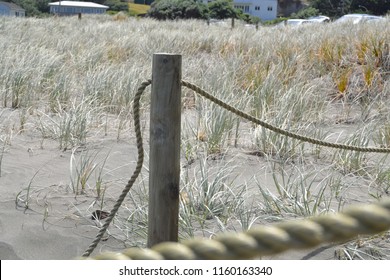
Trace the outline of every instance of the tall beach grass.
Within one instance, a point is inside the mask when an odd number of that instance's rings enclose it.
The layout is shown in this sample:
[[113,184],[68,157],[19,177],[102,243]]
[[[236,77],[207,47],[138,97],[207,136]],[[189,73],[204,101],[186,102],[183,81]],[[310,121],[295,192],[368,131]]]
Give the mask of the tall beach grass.
[[[97,159],[93,144],[109,133],[116,135],[116,141],[132,139],[132,111],[133,97],[140,83],[151,77],[151,60],[154,53],[177,53],[183,55],[183,78],[203,88],[224,101],[258,118],[290,131],[324,140],[363,146],[377,145],[388,148],[390,141],[389,125],[390,101],[390,20],[358,25],[316,24],[295,28],[260,27],[258,31],[238,22],[233,30],[227,25],[211,25],[195,20],[167,22],[130,18],[118,21],[109,16],[83,16],[82,20],[71,17],[37,19],[33,18],[0,18],[0,109],[19,111],[17,126],[0,119],[0,167],[14,136],[36,130],[35,137],[56,141],[58,148],[71,156],[71,177],[69,184],[78,196],[88,196],[84,191],[87,186],[97,186],[91,199],[109,197],[101,187],[104,161]],[[287,138],[240,119],[183,87],[182,160],[180,235],[183,239],[195,235],[210,236],[225,230],[245,230],[256,224],[262,224],[282,219],[297,218],[340,210],[347,204],[358,201],[367,202],[389,195],[390,162],[387,157],[346,151],[336,151]],[[146,241],[147,199],[147,169],[146,163],[142,175],[123,206],[110,232],[129,246],[144,246]],[[142,128],[147,142],[149,94],[148,89],[141,100]],[[76,158],[75,147],[81,147],[87,151]],[[344,255],[353,256],[350,244],[345,246]],[[374,258],[389,258],[388,251],[383,251]],[[366,257],[366,253],[355,252],[355,256]],[[126,171],[118,182],[125,182]]]

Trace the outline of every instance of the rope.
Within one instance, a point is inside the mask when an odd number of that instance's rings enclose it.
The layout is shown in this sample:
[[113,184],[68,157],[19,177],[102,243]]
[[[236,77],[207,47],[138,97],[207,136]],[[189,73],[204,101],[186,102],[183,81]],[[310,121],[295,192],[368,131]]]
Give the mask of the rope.
[[239,116],[263,127],[277,133],[302,141],[307,142],[318,145],[339,149],[349,150],[361,152],[384,153],[390,153],[390,148],[383,148],[363,147],[332,143],[304,136],[290,132],[274,126],[268,123],[254,117],[248,114],[229,105],[217,98],[213,96],[197,86],[186,81],[182,81],[182,85],[194,91],[209,100],[231,112]]
[[390,199],[378,203],[369,205],[357,205],[351,206],[341,213],[317,216],[304,220],[288,221],[269,226],[258,226],[242,233],[226,233],[219,235],[214,239],[206,239],[196,238],[187,240],[180,243],[166,242],[158,244],[149,249],[137,248],[130,248],[118,253],[108,252],[98,255],[93,259],[124,259],[143,260],[180,259],[184,260],[207,259],[248,259],[280,253],[290,249],[305,249],[314,247],[323,243],[344,242],[363,234],[377,234],[390,229]]
[[87,257],[91,254],[98,244],[103,236],[125,198],[127,194],[133,185],[139,174],[142,168],[144,156],[143,146],[142,141],[142,137],[140,125],[140,107],[139,102],[140,98],[146,87],[151,84],[151,80],[147,80],[141,84],[137,91],[134,98],[133,109],[135,129],[137,146],[138,154],[137,164],[134,172],[115,204],[104,224],[89,247],[82,256]]
[[[290,222],[280,226],[280,228],[262,229],[258,232],[249,231],[247,234],[231,235],[226,235],[214,240],[193,240],[192,243],[162,243],[153,248],[158,252],[161,251],[164,257],[170,259],[191,259],[200,257],[213,256],[218,256],[222,258],[250,258],[247,252],[254,254],[257,252],[254,248],[262,248],[263,254],[267,254],[268,250],[273,253],[277,251],[276,247],[283,251],[288,248],[290,239],[294,241],[296,246],[307,246],[312,243],[314,246],[318,244],[320,236],[325,235],[313,221],[317,221],[317,218],[313,218],[312,222],[308,221],[300,222]],[[182,80],[181,84],[229,111],[241,117],[270,130],[283,135],[303,141],[318,145],[341,149],[363,152],[390,153],[390,148],[376,148],[362,147],[331,143],[293,133],[274,126],[247,114],[229,105],[195,85]],[[140,126],[139,103],[140,97],[146,88],[153,82],[149,79],[141,84],[134,98],[133,109],[138,155],[137,164],[134,172],[111,211],[105,222],[92,243],[81,257],[88,257],[97,246],[117,212],[119,208],[138,176],[141,170],[144,156],[141,131]],[[141,251],[148,257],[152,256],[158,258],[162,256],[149,251],[150,249],[129,249],[130,258],[134,250],[138,253]],[[324,225],[339,224],[341,220],[334,220],[330,219],[324,219]],[[301,234],[305,234],[311,232],[304,241],[310,241],[308,244],[300,241]],[[270,244],[261,239],[263,236],[267,236],[269,242],[274,239],[275,243]],[[265,243],[260,246],[259,244],[255,245],[256,238]],[[192,252],[182,244],[186,244],[198,254]],[[389,214],[387,214],[387,229],[389,226]],[[293,238],[291,236],[287,238],[286,232],[292,234]],[[233,249],[234,254],[228,250]],[[250,238],[251,232],[254,236]],[[118,254],[112,253],[115,257]],[[370,223],[369,219],[366,223]],[[327,241],[335,241],[331,239]],[[283,244],[287,244],[285,248]],[[374,227],[378,225],[373,224]]]

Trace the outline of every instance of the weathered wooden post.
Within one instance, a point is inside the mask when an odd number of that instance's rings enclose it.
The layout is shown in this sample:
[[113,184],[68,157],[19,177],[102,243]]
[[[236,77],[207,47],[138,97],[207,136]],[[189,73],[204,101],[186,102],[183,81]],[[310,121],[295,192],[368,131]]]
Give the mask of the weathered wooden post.
[[151,100],[150,117],[150,152],[149,175],[148,239],[147,246],[150,247],[158,243],[166,241],[178,241],[179,184],[180,180],[180,155],[181,111],[181,55],[160,53],[153,55]]

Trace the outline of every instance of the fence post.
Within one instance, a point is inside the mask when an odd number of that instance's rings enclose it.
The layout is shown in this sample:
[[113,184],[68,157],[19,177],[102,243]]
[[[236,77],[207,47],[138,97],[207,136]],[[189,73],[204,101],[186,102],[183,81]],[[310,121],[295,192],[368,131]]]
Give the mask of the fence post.
[[178,223],[180,168],[180,150],[181,116],[181,55],[159,53],[161,54],[153,54],[151,100],[150,117],[150,151],[149,174],[149,194],[148,227],[148,237],[147,246],[150,247],[158,243],[166,241],[178,242]]

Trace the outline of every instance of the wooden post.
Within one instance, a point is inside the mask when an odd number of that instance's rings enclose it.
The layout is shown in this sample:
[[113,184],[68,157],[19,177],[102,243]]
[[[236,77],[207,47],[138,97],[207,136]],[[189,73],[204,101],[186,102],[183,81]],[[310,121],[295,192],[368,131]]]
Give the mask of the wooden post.
[[149,175],[148,239],[147,246],[151,247],[156,244],[166,241],[178,241],[179,188],[180,178],[180,167],[181,99],[181,55],[160,53],[162,54],[153,54],[151,99],[150,118],[150,152]]

